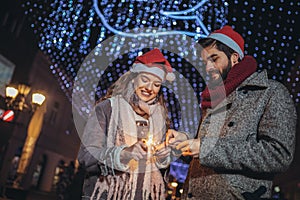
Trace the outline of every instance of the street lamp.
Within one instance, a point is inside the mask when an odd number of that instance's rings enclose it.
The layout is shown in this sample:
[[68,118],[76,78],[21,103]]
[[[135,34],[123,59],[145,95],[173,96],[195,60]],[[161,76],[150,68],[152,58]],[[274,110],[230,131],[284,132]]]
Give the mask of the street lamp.
[[24,84],[20,84],[16,86],[7,86],[6,89],[6,105],[8,109],[11,109],[16,111],[31,110],[33,113],[36,109],[38,105],[39,107],[45,101],[45,97],[43,94],[39,93],[36,92],[32,94],[31,107],[26,103],[26,98],[31,89],[30,87]]
[[42,125],[44,113],[46,112],[46,107],[45,103],[46,98],[43,94],[36,92],[32,93],[32,97],[30,103],[26,103],[26,98],[29,93],[31,89],[28,85],[20,84],[16,86],[11,85],[6,87],[6,95],[5,100],[6,104],[6,108],[12,110],[12,112],[22,112],[29,111],[31,114],[30,121],[27,130],[27,136],[23,148],[17,171],[17,176],[13,183],[13,187],[18,188],[22,185],[23,176],[27,173],[27,169],[32,157],[35,147],[35,145],[40,133]]

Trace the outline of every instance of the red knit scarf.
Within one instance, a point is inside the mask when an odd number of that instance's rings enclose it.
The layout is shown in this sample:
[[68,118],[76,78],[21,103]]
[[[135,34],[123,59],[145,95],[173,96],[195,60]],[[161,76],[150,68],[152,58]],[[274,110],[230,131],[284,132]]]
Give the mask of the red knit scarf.
[[[204,110],[208,108],[211,108],[216,106],[232,92],[248,77],[255,72],[257,68],[257,64],[255,59],[251,56],[245,56],[242,61],[232,67],[232,68],[229,72],[225,81],[223,82],[224,84],[212,87],[209,85],[205,88],[201,95],[202,103],[201,101],[201,106],[202,110]],[[225,97],[225,93],[226,91],[226,95]]]

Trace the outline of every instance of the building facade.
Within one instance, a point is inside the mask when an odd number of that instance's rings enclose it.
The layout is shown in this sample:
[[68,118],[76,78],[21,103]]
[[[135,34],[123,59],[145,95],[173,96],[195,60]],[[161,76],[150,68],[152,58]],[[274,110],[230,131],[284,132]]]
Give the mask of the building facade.
[[[33,147],[31,147],[33,154],[29,160],[26,172],[23,176],[21,182],[16,189],[27,191],[33,188],[41,191],[50,192],[54,190],[59,170],[58,166],[61,166],[63,162],[66,165],[76,160],[77,153],[80,145],[80,140],[73,122],[71,102],[66,97],[59,85],[50,68],[51,64],[48,59],[38,48],[34,33],[30,28],[26,21],[26,17],[20,9],[20,2],[14,1],[7,1],[2,8],[3,10],[0,15],[1,24],[0,29],[0,54],[5,58],[15,65],[13,76],[11,78],[11,83],[19,84],[20,83],[29,85],[31,89],[25,100],[29,104],[31,95],[33,91],[41,91],[46,97],[45,105],[46,109],[43,120],[41,130]],[[24,144],[28,135],[28,127],[34,112],[26,111],[16,112],[15,119],[11,122],[7,122],[1,121],[0,127],[1,137],[1,155],[0,176],[0,184],[2,191],[11,189],[15,189],[14,178],[16,178],[16,173],[22,154]],[[5,110],[5,97],[2,93],[1,98],[1,107]]]

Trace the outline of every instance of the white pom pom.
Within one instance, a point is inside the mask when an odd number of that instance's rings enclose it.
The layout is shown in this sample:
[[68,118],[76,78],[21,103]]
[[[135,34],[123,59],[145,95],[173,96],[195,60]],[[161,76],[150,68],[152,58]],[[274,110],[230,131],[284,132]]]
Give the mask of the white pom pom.
[[176,78],[174,73],[168,73],[166,77],[166,81],[167,80],[171,82],[175,80],[175,78]]

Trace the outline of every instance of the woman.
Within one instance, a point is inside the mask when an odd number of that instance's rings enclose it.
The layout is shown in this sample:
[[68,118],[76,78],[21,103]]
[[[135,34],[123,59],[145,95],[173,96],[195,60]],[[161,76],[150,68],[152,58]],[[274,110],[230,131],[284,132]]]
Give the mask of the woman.
[[154,49],[141,56],[137,57],[130,71],[121,76],[118,81],[111,86],[106,95],[95,107],[94,111],[88,121],[82,139],[82,145],[79,152],[78,159],[80,163],[84,164],[88,173],[84,184],[83,193],[83,199],[165,199],[165,187],[163,179],[159,169],[167,167],[170,161],[170,149],[164,145],[165,134],[169,124],[166,107],[165,108],[163,97],[160,93],[161,85],[165,80],[171,81],[175,78],[171,66],[158,49]]

